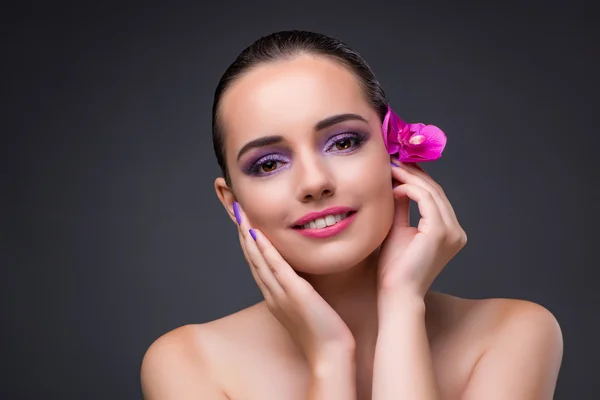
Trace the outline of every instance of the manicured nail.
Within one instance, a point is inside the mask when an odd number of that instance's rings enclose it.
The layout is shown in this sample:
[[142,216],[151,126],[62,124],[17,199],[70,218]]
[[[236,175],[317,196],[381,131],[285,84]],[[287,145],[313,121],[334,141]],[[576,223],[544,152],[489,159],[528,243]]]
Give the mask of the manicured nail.
[[239,213],[239,206],[237,202],[233,202],[233,208],[234,212],[238,225],[242,224],[241,223],[241,217]]
[[254,230],[255,229],[250,228],[252,229],[249,229],[249,232],[253,239],[256,241],[257,237],[256,239],[256,234]]

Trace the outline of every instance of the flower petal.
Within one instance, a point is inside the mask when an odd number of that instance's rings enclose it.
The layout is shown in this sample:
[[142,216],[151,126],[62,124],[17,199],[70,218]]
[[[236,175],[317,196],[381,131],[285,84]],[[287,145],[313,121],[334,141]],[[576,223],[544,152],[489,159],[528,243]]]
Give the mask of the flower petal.
[[402,144],[400,151],[399,158],[401,162],[415,162],[432,161],[440,158],[447,142],[447,138],[443,131],[434,125],[414,124],[409,124],[408,134],[403,133]]
[[409,141],[414,132],[418,133],[423,125],[425,124],[418,123],[420,124],[407,124],[403,130],[399,132],[399,140],[402,145],[408,144]]
[[382,131],[383,135],[384,143],[389,154],[396,154],[400,150],[401,144],[399,140],[399,131],[406,128],[407,124],[388,106],[388,110],[384,118],[382,126]]
[[385,147],[390,155],[398,154],[400,161],[405,162],[414,162],[431,161],[440,158],[445,147],[447,139],[443,131],[434,125],[426,125],[421,123],[413,124],[408,124],[399,117],[391,108],[388,103],[388,109],[382,123],[382,131]]
[[389,122],[392,111],[388,104],[388,110],[383,120],[382,126],[382,130],[383,138],[386,149],[388,149],[388,140]]

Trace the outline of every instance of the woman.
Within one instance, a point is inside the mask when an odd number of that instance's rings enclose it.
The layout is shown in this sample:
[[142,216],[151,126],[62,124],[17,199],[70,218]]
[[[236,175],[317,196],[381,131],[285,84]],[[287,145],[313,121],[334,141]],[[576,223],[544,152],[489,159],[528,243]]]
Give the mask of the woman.
[[[215,180],[215,192],[238,229],[241,247],[265,301],[210,323],[180,327],[162,336],[148,349],[142,364],[142,387],[146,399],[278,399],[378,399],[551,399],[562,358],[562,336],[558,323],[548,310],[531,302],[509,299],[470,300],[430,291],[431,282],[466,243],[466,235],[441,187],[413,161],[433,161],[441,155],[446,137],[437,127],[404,123],[391,109],[380,85],[363,59],[340,41],[316,33],[292,31],[268,35],[247,48],[227,70],[217,87],[213,109],[213,142],[223,176]],[[409,225],[409,200],[417,202],[421,218],[416,228]]]

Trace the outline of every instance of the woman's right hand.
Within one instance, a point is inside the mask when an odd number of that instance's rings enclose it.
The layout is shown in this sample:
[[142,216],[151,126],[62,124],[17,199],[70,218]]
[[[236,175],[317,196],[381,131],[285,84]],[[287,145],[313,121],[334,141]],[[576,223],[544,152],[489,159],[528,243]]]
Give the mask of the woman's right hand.
[[287,330],[292,338],[304,353],[311,367],[316,368],[318,363],[331,354],[338,354],[342,353],[353,356],[355,348],[355,342],[351,332],[345,323],[335,311],[314,289],[311,284],[297,274],[261,232],[255,229],[250,230],[249,222],[238,203],[234,203],[234,209],[238,223],[239,238],[244,255],[251,269],[252,274],[265,299],[268,309]]

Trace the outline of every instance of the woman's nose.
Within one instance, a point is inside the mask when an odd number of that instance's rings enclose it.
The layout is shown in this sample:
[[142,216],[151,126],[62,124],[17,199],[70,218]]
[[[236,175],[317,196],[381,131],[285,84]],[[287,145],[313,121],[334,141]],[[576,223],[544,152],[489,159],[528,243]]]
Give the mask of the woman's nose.
[[318,201],[331,196],[335,193],[335,182],[331,172],[323,160],[310,159],[302,163],[297,163],[297,189],[298,199],[303,202],[314,201]]

